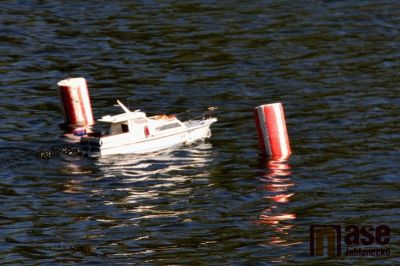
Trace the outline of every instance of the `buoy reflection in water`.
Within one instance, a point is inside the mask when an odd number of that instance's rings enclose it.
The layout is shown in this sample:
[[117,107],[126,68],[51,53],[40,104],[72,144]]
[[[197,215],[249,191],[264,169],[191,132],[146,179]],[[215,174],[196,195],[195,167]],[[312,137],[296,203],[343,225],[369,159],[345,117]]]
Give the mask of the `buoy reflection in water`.
[[290,191],[295,184],[290,177],[292,173],[290,165],[289,165],[287,156],[276,156],[264,161],[264,164],[266,168],[266,172],[261,176],[260,180],[266,184],[262,187],[268,192],[266,197],[269,201],[270,205],[259,215],[259,224],[269,225],[274,233],[270,240],[271,244],[282,246],[292,245],[294,243],[288,243],[284,237],[293,226],[290,222],[290,220],[296,219],[296,214],[285,212],[285,208],[281,205],[289,203],[291,198],[295,194]]

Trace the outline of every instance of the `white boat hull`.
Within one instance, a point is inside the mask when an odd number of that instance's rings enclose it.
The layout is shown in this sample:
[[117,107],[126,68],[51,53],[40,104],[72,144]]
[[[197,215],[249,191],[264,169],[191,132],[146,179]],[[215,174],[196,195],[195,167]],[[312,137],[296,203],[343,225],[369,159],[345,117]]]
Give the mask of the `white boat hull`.
[[214,118],[199,121],[187,122],[187,128],[176,132],[166,134],[151,136],[140,139],[133,139],[128,133],[110,137],[96,138],[82,138],[81,142],[84,153],[89,156],[94,157],[118,154],[143,154],[150,153],[166,149],[185,144],[189,144],[198,141],[203,140],[211,136],[210,125],[217,120]]

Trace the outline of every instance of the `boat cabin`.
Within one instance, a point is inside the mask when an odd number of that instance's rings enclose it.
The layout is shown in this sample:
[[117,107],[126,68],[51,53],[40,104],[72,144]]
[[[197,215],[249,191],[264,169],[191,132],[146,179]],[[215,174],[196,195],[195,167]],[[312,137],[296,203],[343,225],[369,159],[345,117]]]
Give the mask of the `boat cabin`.
[[124,113],[118,115],[110,116],[111,115],[104,116],[98,120],[99,122],[106,123],[110,124],[109,135],[116,135],[124,133],[129,133],[133,134],[135,131],[139,132],[139,128],[143,133],[143,127],[148,123],[148,119],[145,113],[137,111],[134,112]]
[[156,134],[160,134],[170,132],[174,130],[181,129],[185,125],[174,116],[163,115],[159,115],[147,118],[145,113],[138,111],[133,112],[123,113],[118,115],[110,116],[111,115],[104,116],[97,121],[110,124],[110,128],[107,136],[112,136],[127,133],[131,135],[136,138],[142,138],[150,136]]

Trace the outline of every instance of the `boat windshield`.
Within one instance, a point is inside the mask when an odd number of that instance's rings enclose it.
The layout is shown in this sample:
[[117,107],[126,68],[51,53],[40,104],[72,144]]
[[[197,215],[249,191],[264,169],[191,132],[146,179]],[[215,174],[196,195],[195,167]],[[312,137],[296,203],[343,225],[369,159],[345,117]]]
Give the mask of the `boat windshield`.
[[120,133],[125,133],[129,132],[129,127],[126,121],[121,123],[114,123],[111,125],[110,132],[109,134],[111,135],[122,134]]

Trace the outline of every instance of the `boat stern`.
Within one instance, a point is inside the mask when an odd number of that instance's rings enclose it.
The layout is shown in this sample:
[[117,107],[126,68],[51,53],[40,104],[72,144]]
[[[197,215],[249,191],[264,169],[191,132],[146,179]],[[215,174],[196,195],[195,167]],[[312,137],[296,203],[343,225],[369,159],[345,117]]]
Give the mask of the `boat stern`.
[[84,155],[91,157],[97,157],[101,155],[101,147],[102,143],[101,138],[93,137],[81,137],[80,144]]

